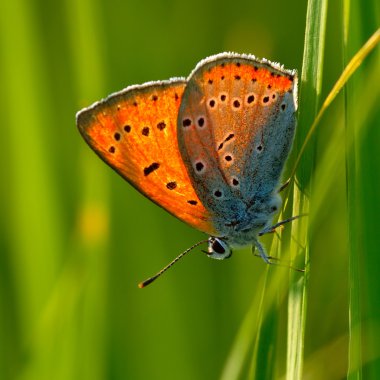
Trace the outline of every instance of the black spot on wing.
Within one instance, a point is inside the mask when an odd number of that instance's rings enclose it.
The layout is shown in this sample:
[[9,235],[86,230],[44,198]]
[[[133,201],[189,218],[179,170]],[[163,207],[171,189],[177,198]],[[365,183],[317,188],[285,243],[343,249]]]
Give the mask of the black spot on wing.
[[144,175],[147,176],[160,167],[160,164],[156,162],[155,162],[148,166],[149,167],[144,168]]

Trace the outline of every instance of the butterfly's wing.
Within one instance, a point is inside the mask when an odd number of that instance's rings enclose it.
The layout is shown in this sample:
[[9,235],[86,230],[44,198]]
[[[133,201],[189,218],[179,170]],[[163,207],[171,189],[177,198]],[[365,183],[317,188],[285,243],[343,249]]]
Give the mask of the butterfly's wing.
[[79,112],[77,116],[77,125],[83,137],[93,150],[109,165],[143,194],[181,220],[198,229],[209,234],[214,232],[209,212],[203,206],[194,189],[182,160],[178,147],[177,136],[177,116],[186,81],[182,79],[169,80],[171,81],[153,82],[138,86],[132,86],[105,99]]
[[274,192],[278,184],[284,164],[292,144],[295,127],[296,95],[296,72],[283,69],[278,65],[254,57],[227,53],[208,58],[200,63],[189,77],[180,108],[178,122],[178,137],[181,153],[195,187],[202,202],[224,221],[237,219],[252,202],[263,199]]

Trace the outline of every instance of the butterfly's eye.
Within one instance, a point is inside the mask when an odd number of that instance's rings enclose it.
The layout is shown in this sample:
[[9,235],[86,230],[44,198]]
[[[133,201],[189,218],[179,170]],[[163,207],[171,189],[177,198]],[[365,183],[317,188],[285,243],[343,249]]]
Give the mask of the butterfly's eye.
[[216,253],[220,254],[224,254],[225,253],[225,249],[222,245],[218,240],[214,240],[211,246],[213,251]]
[[226,242],[218,238],[210,237],[208,241],[208,249],[206,253],[207,253],[208,257],[209,257],[220,260],[228,258],[231,256],[232,252]]

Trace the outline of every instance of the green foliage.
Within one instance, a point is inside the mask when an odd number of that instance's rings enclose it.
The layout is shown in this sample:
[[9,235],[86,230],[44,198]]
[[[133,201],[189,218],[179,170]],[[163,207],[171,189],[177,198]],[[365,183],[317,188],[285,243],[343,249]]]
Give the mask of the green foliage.
[[[380,106],[380,55],[377,36],[360,50],[380,25],[377,0],[331,2],[309,1],[307,13],[306,2],[277,0],[272,3],[179,1],[126,2],[19,0],[0,3],[0,66],[2,117],[2,165],[0,251],[0,378],[5,380],[88,379],[279,379],[377,379],[380,375],[380,312],[378,271],[380,238],[377,219],[380,214],[379,136]],[[101,162],[83,142],[75,126],[75,113],[81,108],[127,85],[177,76],[186,76],[201,58],[223,51],[247,52],[281,62],[288,68],[302,68],[297,139],[285,173],[290,175],[297,162],[295,181],[282,193],[285,200],[282,219],[308,210],[309,215],[262,239],[273,256],[280,257],[279,265],[268,266],[247,250],[236,252],[231,259],[219,263],[194,252],[147,289],[137,289],[137,283],[155,272],[177,254],[204,237],[150,203]],[[306,269],[305,275],[289,268],[287,264]]]

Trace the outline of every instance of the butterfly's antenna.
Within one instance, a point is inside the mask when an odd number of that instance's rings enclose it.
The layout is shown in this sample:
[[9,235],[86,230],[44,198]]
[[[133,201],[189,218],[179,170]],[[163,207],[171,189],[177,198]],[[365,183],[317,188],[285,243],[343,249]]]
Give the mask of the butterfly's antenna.
[[172,261],[157,273],[153,276],[138,284],[138,288],[143,288],[150,284],[163,274],[166,271],[170,268],[179,260],[188,253],[195,248],[200,245],[208,242],[208,240],[204,240],[195,244],[183,252],[179,255]]
[[259,236],[261,236],[265,234],[275,232],[276,228],[277,228],[285,224],[300,218],[309,215],[307,214],[300,214],[281,221],[277,223],[269,228],[264,230],[259,233]]

